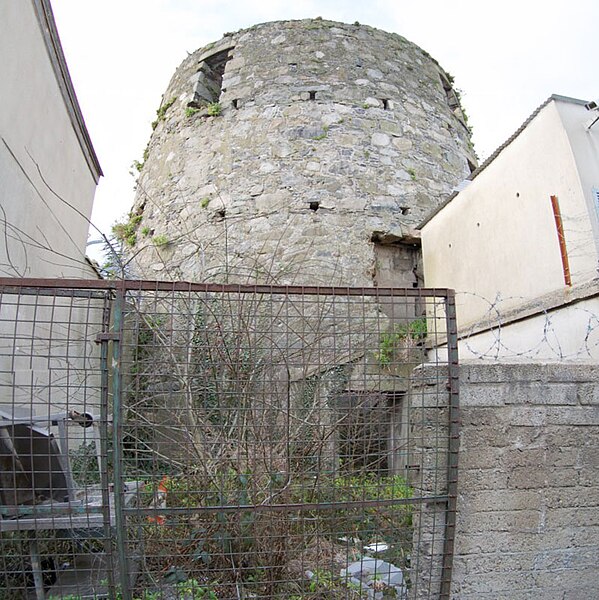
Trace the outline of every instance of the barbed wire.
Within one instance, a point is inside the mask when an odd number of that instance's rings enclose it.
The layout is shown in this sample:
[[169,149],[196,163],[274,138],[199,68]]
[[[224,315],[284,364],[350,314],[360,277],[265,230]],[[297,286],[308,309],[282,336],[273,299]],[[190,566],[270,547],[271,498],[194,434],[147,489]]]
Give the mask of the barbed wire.
[[[522,296],[502,296],[499,292],[493,300],[472,292],[456,292],[460,351],[461,358],[475,358],[484,360],[526,359],[549,360],[586,360],[599,358],[599,286],[590,281],[587,287],[576,299],[560,302],[555,297],[551,303],[547,296],[533,299]],[[485,306],[476,319],[460,326],[460,312],[460,305],[474,298]]]

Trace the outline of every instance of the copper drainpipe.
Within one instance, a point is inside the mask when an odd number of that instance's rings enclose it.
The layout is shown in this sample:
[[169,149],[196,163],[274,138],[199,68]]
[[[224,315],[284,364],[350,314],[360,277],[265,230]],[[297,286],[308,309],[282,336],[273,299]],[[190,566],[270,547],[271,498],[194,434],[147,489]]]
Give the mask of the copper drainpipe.
[[557,196],[551,195],[551,200],[558,236],[565,283],[568,287],[572,285],[565,238],[562,219]]

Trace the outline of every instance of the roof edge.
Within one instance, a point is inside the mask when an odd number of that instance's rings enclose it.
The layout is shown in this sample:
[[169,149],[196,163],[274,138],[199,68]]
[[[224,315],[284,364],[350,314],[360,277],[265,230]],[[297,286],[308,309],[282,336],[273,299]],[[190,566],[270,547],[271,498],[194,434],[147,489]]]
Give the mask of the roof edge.
[[71,79],[54,18],[50,0],[31,0],[42,34],[48,55],[73,127],[89,168],[96,183],[103,174],[100,164],[92,144]]
[[[494,161],[504,149],[510,145],[524,130],[539,113],[549,104],[553,101],[567,102],[584,106],[588,101],[556,94],[553,94],[537,107],[516,131],[502,144],[476,169],[466,178],[466,181],[472,181]],[[461,192],[459,191],[454,191],[415,228],[421,229],[425,226],[442,210]]]

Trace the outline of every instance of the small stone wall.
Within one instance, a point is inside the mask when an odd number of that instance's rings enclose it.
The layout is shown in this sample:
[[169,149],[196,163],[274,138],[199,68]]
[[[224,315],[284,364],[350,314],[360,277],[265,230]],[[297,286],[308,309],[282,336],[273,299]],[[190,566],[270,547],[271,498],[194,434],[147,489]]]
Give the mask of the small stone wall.
[[[599,586],[598,556],[599,552],[599,365],[569,364],[488,364],[472,362],[460,365],[461,432],[460,437],[458,510],[451,599],[461,600],[588,599],[595,595]],[[446,379],[446,371],[432,366],[417,368],[412,394],[416,402],[431,401],[431,392],[439,395],[439,406],[446,403],[447,392],[441,382]],[[441,574],[438,539],[426,545],[427,535],[422,535],[423,542],[413,550],[419,564],[421,586],[439,586]],[[426,483],[437,471],[434,463],[427,461],[433,451],[426,442],[426,423],[411,423],[421,467],[419,480]],[[420,526],[426,531],[426,517],[444,519],[445,505],[429,505]]]

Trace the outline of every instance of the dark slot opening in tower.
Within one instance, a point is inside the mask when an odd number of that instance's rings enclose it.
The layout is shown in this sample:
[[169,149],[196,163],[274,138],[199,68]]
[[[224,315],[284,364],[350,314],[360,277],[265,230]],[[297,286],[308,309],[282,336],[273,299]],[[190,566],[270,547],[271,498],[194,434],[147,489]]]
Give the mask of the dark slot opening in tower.
[[222,91],[224,91],[222,85],[226,64],[231,59],[230,55],[231,47],[211,55],[199,63],[198,76],[195,86],[193,100],[187,104],[193,107],[200,108],[209,104],[218,102]]

